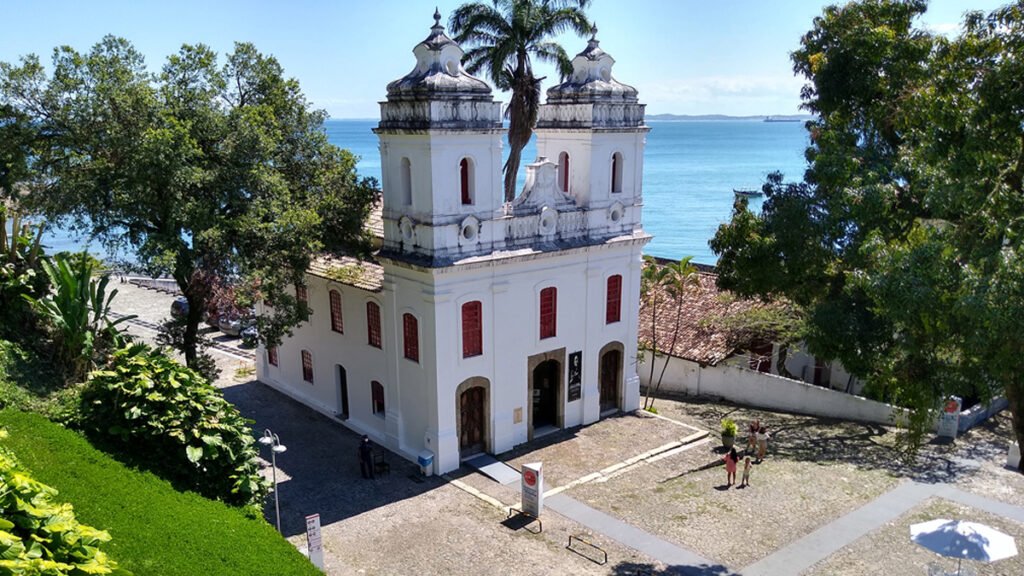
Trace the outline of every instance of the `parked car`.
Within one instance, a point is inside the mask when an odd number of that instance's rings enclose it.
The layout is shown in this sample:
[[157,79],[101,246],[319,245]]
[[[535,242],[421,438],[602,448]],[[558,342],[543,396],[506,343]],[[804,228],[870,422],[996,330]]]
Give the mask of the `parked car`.
[[170,310],[171,317],[175,319],[183,319],[188,315],[189,307],[188,301],[183,295],[175,298],[171,305]]
[[243,346],[253,348],[257,346],[258,342],[258,327],[254,324],[243,329],[240,333]]
[[244,315],[222,315],[219,319],[218,326],[223,333],[232,336],[239,336],[243,330],[253,326],[255,323],[255,318],[253,314],[249,313]]

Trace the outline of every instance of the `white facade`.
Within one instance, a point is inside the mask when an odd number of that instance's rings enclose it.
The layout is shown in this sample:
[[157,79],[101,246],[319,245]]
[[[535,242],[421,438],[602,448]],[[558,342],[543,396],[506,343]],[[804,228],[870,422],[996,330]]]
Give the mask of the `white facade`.
[[[551,89],[538,126],[540,159],[527,166],[527,185],[513,203],[502,202],[500,106],[485,83],[468,75],[461,66],[462,49],[444,35],[437,13],[430,36],[415,47],[416,69],[389,85],[378,128],[383,174],[383,244],[376,263],[361,264],[362,274],[336,273],[346,266],[333,259],[307,273],[307,294],[312,317],[278,348],[276,367],[262,349],[256,364],[260,380],[325,413],[343,417],[345,424],[413,460],[423,449],[433,452],[436,473],[451,471],[470,453],[502,453],[549,430],[592,423],[611,411],[637,409],[640,383],[635,371],[641,252],[649,237],[641,228],[642,155],[646,128],[635,90],[610,78],[611,59],[592,41],[574,62],[577,72],[569,82]],[[560,191],[558,155],[569,153],[571,190]],[[371,343],[369,302],[380,309],[380,348]],[[340,297],[343,332],[332,326],[331,290]],[[373,396],[374,381],[383,388],[383,412]],[[303,350],[312,363],[312,383],[303,372]]]

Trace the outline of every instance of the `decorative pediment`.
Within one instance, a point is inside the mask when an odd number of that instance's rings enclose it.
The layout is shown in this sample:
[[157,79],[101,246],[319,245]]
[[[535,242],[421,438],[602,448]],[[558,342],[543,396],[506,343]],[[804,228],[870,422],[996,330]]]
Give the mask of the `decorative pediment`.
[[513,208],[515,213],[523,213],[540,211],[543,207],[552,207],[557,210],[576,208],[575,199],[557,188],[557,163],[550,161],[547,157],[541,156],[533,163],[526,165],[526,180],[523,191],[513,202]]

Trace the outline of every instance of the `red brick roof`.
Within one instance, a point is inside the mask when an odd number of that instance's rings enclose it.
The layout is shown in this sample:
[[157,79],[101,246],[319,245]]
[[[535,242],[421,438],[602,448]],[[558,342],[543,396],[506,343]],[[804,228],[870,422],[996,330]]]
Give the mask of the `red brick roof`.
[[[702,271],[698,273],[699,285],[688,288],[681,297],[680,306],[662,290],[657,306],[657,351],[669,353],[675,357],[693,361],[703,365],[714,365],[750,345],[749,337],[737,330],[731,330],[715,327],[715,320],[748,310],[772,306],[761,301],[740,299],[729,292],[719,290],[716,285],[717,274]],[[646,299],[642,299],[640,310],[639,337],[641,344],[649,346],[652,334],[651,313]],[[670,352],[677,314],[679,309],[679,333],[674,346]]]

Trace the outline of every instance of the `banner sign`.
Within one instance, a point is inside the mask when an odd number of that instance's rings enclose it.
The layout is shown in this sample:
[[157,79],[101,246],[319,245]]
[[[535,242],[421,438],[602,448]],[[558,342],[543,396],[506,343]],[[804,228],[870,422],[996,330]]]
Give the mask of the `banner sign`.
[[323,554],[321,532],[320,518],[319,514],[306,516],[306,531],[309,559],[318,569],[323,570]]
[[523,511],[535,517],[539,517],[543,506],[543,484],[542,463],[525,464],[523,465],[521,482],[522,502]]
[[581,375],[582,355],[581,351],[569,353],[568,388],[568,402],[572,402],[581,399]]

